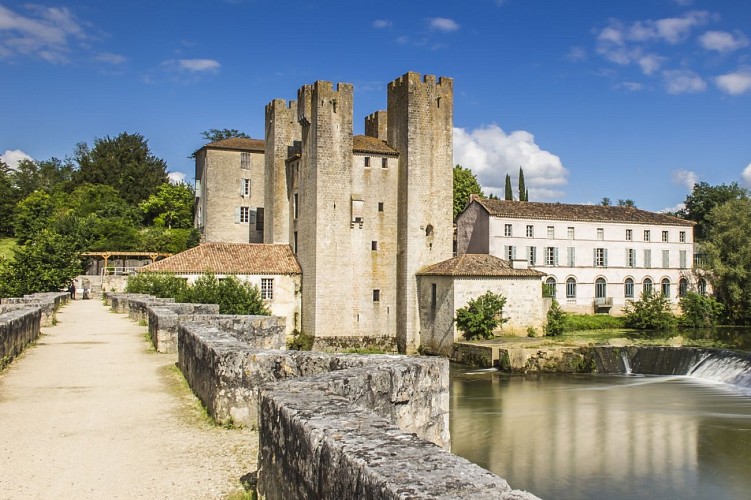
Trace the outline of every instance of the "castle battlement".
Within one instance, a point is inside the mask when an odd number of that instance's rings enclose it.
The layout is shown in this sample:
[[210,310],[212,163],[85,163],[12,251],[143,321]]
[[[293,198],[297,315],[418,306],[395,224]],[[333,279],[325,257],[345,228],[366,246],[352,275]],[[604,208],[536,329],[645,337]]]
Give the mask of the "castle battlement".
[[408,72],[397,78],[388,84],[388,90],[390,91],[398,89],[405,85],[410,85],[415,86],[420,85],[434,87],[440,87],[449,90],[453,90],[453,79],[446,77],[438,77],[436,82],[436,75],[429,75],[427,74],[423,76],[421,74],[414,72]]

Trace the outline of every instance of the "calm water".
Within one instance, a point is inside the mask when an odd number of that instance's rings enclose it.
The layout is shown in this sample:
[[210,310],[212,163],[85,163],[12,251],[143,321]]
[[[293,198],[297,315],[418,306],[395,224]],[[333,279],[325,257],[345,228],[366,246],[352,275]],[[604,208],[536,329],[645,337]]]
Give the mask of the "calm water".
[[452,451],[507,479],[511,487],[527,490],[545,499],[742,499],[751,498],[751,394],[683,377],[573,375],[523,377],[474,370],[453,366],[452,371],[451,402]]

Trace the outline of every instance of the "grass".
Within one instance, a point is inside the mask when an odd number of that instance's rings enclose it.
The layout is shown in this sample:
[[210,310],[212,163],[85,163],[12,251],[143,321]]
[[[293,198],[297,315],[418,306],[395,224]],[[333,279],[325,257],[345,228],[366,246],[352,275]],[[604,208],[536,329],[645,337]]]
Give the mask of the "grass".
[[17,247],[17,241],[15,238],[5,237],[0,237],[0,260],[2,260],[2,257],[9,259],[13,258],[14,254],[13,249]]
[[620,329],[624,328],[624,321],[623,317],[613,316],[602,314],[568,314],[565,316],[564,327],[565,331],[570,332],[586,330],[607,330]]

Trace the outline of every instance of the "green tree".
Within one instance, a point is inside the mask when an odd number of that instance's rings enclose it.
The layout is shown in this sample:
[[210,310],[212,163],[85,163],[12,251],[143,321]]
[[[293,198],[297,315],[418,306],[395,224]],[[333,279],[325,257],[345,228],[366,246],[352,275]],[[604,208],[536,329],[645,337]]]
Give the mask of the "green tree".
[[230,138],[251,138],[243,132],[239,131],[235,129],[209,129],[209,130],[202,132],[201,135],[206,141],[210,142],[214,142]]
[[620,207],[636,208],[636,206],[635,202],[631,199],[619,199],[617,203]]
[[455,220],[457,215],[461,212],[469,201],[470,195],[475,194],[484,197],[481,187],[475,175],[471,170],[460,165],[456,165],[453,170],[453,216]]
[[528,190],[526,189],[523,168],[520,166],[519,173],[518,187],[519,193],[519,201],[528,201]]
[[163,273],[141,272],[129,276],[127,282],[125,291],[129,293],[140,293],[152,295],[161,298],[174,298],[179,302],[190,302],[189,286],[186,280],[170,273]]
[[709,217],[714,208],[733,200],[739,200],[748,198],[748,191],[740,186],[735,182],[728,185],[724,184],[716,186],[712,186],[705,182],[695,183],[692,193],[687,196],[684,203],[685,207],[676,214],[682,218],[696,222],[694,230],[694,236],[696,241],[703,241],[708,237],[710,230],[710,224]]
[[12,260],[4,261],[0,266],[0,297],[17,297],[32,293],[58,291],[63,289],[82,269],[76,246],[69,239],[46,229],[36,235],[33,241],[15,249],[15,255]]
[[599,204],[599,205],[604,206],[611,206],[612,204],[611,199],[607,197],[603,197]]
[[145,223],[172,229],[191,229],[193,225],[193,209],[195,197],[193,188],[185,183],[176,184],[166,183],[159,186],[156,192],[138,206],[143,214]]
[[682,312],[680,319],[680,325],[687,328],[708,328],[715,327],[718,323],[723,313],[724,309],[722,305],[712,297],[706,296],[693,292],[689,292],[680,299],[680,305]]
[[37,233],[51,225],[58,209],[58,205],[55,199],[49,194],[39,189],[23,199],[17,204],[14,225],[14,233],[20,244],[25,244],[31,240]]
[[641,294],[640,300],[633,302],[627,302],[623,310],[624,314],[624,327],[642,330],[668,330],[674,328],[676,324],[676,319],[672,311],[670,301],[662,294],[647,290]]
[[90,215],[95,215],[102,218],[113,217],[123,217],[129,219],[135,224],[140,223],[142,217],[140,211],[126,202],[115,188],[111,186],[102,184],[83,184],[75,189],[70,195],[68,205],[75,215],[81,217],[86,217]]
[[13,231],[14,216],[16,201],[16,193],[13,187],[11,177],[11,170],[5,163],[0,160],[0,237],[12,235]]
[[78,145],[74,156],[79,168],[76,174],[77,186],[85,183],[96,184],[104,184],[114,187],[123,199],[135,206],[156,192],[157,187],[168,181],[165,162],[151,153],[147,141],[142,135],[123,133],[114,138],[96,138],[92,149],[85,142]]
[[66,191],[70,189],[74,171],[74,166],[70,160],[63,161],[54,157],[50,159],[38,162],[27,159],[20,160],[16,169],[12,173],[12,182],[20,198],[25,198],[35,191],[42,190],[48,193],[52,193],[58,190]]
[[513,194],[510,175],[506,173],[505,184],[505,200],[509,200],[509,201],[513,200]]
[[165,252],[175,254],[183,251],[198,245],[200,241],[200,234],[195,228],[187,229],[172,229],[156,226],[152,226],[142,230],[140,236],[140,250],[152,252]]
[[715,295],[725,307],[729,320],[735,323],[751,324],[751,257],[751,199],[744,197],[733,199],[715,207],[703,222],[709,231],[704,247],[707,257],[707,265]]
[[547,322],[544,330],[546,336],[559,336],[563,334],[565,328],[566,314],[561,308],[558,302],[554,298],[547,314]]
[[494,336],[493,331],[500,325],[508,321],[508,318],[502,318],[503,308],[507,299],[501,295],[488,291],[475,299],[471,299],[464,307],[457,309],[455,319],[457,327],[462,331],[465,338],[469,340],[478,339],[488,339]]

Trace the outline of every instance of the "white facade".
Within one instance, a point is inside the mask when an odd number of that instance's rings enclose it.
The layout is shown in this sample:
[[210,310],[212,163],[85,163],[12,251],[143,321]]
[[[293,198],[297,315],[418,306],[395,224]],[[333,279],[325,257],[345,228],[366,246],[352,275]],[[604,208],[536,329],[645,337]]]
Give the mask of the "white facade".
[[573,312],[610,312],[618,315],[628,300],[637,300],[646,287],[661,292],[677,305],[680,295],[689,290],[697,290],[700,286],[693,272],[693,224],[673,217],[622,207],[603,207],[515,202],[475,199],[457,219],[457,253],[488,253],[503,259],[526,259],[530,266],[547,273],[542,282],[554,285],[554,296],[564,309]]

